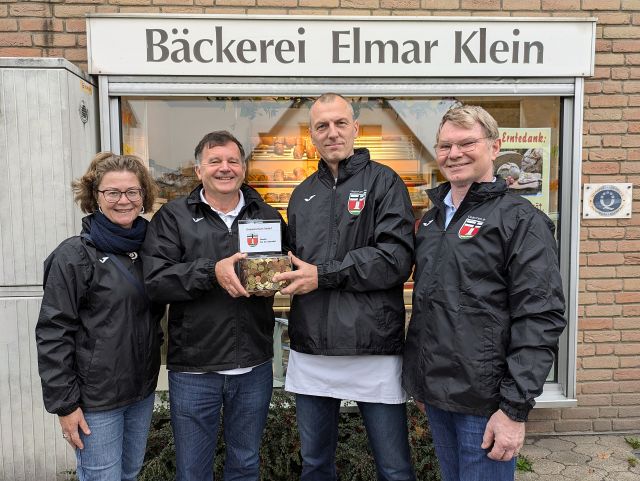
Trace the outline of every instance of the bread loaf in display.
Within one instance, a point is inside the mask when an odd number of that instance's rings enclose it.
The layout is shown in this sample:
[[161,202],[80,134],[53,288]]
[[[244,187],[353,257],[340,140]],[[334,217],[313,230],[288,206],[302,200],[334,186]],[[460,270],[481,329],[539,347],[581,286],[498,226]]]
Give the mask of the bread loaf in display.
[[300,167],[296,167],[295,169],[294,167],[293,173],[295,180],[304,180],[307,176],[307,172],[304,168]]
[[279,198],[278,194],[269,192],[263,195],[265,202],[273,203],[277,203]]
[[273,180],[276,181],[284,181],[285,179],[285,174],[283,170],[282,169],[278,169],[274,171],[273,176]]
[[285,193],[280,193],[278,197],[278,201],[281,203],[288,203],[290,199],[291,194],[287,192],[283,192]]

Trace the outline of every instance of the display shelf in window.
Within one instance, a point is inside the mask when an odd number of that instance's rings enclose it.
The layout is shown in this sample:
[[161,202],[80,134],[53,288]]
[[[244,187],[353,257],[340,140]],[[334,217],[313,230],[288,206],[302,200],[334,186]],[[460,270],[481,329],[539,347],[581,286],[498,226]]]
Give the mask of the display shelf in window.
[[256,162],[251,162],[247,177],[247,181],[252,185],[257,186],[274,187],[276,184],[285,187],[295,186],[310,175],[317,170],[316,165],[310,165],[300,164],[296,166],[283,166],[278,160],[271,160],[260,164]]
[[278,182],[274,181],[250,181],[250,185],[255,188],[270,188],[268,187],[277,188],[294,188],[299,185],[301,181],[282,181]]

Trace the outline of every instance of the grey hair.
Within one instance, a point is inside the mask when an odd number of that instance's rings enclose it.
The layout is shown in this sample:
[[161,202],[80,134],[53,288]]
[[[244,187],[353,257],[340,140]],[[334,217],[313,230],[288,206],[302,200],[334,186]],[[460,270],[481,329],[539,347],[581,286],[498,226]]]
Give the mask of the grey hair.
[[479,106],[465,105],[450,108],[444,115],[437,130],[436,143],[439,141],[440,132],[445,123],[449,122],[459,127],[470,129],[477,123],[482,127],[485,135],[488,139],[494,140],[499,138],[498,123],[485,109]]

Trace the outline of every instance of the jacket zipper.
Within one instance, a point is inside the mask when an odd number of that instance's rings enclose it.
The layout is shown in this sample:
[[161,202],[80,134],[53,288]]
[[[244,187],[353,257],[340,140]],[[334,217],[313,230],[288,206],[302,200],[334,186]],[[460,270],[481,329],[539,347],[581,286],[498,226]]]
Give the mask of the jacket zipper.
[[[218,215],[210,209],[214,223],[217,222],[221,223],[227,231],[228,241],[228,245],[227,254],[231,255],[234,253],[233,240],[233,225],[243,218],[244,215],[252,201],[248,201],[240,211],[234,220],[231,227],[227,227],[226,225]],[[235,342],[235,367],[241,368],[239,346],[239,331],[240,333],[239,318],[240,308],[236,302],[236,315],[234,316],[235,334],[236,339]]]
[[[333,237],[334,235],[334,227],[335,207],[337,191],[337,183],[338,179],[334,177],[334,183],[332,189],[329,223],[330,223],[329,235],[327,249],[325,257],[325,262],[329,261],[331,257]],[[326,351],[328,344],[327,334],[328,330],[328,316],[329,304],[327,299],[325,297],[323,308],[323,319],[321,336],[322,340],[322,349]]]
[[[463,209],[464,206],[466,209],[468,202],[463,201],[456,210],[448,225],[440,231],[441,235],[437,250],[435,254],[435,263],[430,273],[428,280],[426,284],[430,289],[434,278],[437,276],[437,270],[442,259],[440,253],[446,238],[446,234],[450,226],[456,222],[465,212]],[[444,218],[445,223],[446,221],[446,207],[442,211]]]
[[[239,340],[240,330],[239,321],[240,309],[239,302],[236,302],[236,308],[235,323],[235,335],[236,339],[235,344],[236,368],[241,368],[240,357]],[[249,206],[253,201],[248,201],[245,205],[240,211],[234,220],[231,228],[228,228],[229,242],[231,243],[233,240],[233,225],[237,224],[239,220],[244,220],[244,215],[247,211]],[[231,250],[233,251],[233,246],[231,246]]]
[[[236,367],[239,368],[240,367],[239,350],[239,340],[238,338],[240,330],[239,327],[239,317],[240,309],[237,301],[236,304],[236,312],[234,324],[235,324],[235,351]],[[228,230],[228,236],[230,246],[233,241],[233,225],[236,224],[241,217],[246,212],[247,206],[245,205],[238,214],[234,220],[231,227]],[[231,250],[233,250],[233,246],[231,246]]]

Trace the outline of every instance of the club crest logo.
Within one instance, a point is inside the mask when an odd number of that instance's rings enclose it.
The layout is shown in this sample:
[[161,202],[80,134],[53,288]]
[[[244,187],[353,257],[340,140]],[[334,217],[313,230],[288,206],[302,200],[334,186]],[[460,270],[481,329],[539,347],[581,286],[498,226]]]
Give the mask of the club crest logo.
[[460,229],[459,228],[458,236],[460,239],[465,240],[469,239],[475,236],[479,231],[485,220],[484,218],[469,216],[464,222]]
[[365,205],[367,190],[363,191],[351,191],[349,195],[348,202],[348,209],[349,213],[356,216],[360,214]]
[[247,240],[247,244],[251,247],[254,247],[258,245],[259,241],[259,236],[258,236],[254,234],[248,234],[246,240]]

